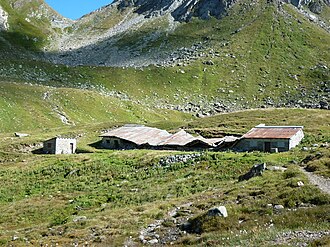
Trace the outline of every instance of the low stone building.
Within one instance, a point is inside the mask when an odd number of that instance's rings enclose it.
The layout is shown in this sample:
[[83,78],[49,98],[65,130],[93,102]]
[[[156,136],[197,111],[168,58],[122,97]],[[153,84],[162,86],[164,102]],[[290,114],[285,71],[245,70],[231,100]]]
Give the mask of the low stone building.
[[284,152],[289,150],[293,148],[298,145],[304,136],[303,130],[303,126],[265,126],[264,124],[260,124],[252,129],[244,135],[242,137],[239,142],[235,145],[234,150],[239,151],[254,151],[252,150],[267,152]]
[[76,139],[72,138],[65,138],[59,137],[55,137],[44,142],[43,145],[43,152],[47,154],[74,154],[76,151]]
[[220,139],[207,139],[200,136],[193,136],[185,131],[181,130],[175,134],[171,134],[164,130],[159,129],[150,127],[143,126],[125,125],[125,126],[115,129],[101,135],[102,139],[102,147],[109,149],[135,149],[142,148],[159,149],[182,150],[202,150],[214,148],[216,147],[216,143],[224,140]]

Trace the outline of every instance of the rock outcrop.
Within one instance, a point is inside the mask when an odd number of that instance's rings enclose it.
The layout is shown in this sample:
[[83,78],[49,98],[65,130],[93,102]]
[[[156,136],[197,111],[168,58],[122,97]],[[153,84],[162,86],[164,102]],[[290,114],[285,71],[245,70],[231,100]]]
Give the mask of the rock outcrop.
[[171,14],[176,21],[189,21],[193,17],[198,17],[202,19],[208,19],[212,17],[220,18],[226,11],[236,0],[183,0],[185,1],[177,0],[165,0],[161,1],[147,0],[117,0],[119,9],[123,9],[129,7],[134,7],[136,12],[144,15],[148,17],[163,15],[169,13]]
[[8,30],[9,26],[8,21],[8,14],[0,5],[0,31]]

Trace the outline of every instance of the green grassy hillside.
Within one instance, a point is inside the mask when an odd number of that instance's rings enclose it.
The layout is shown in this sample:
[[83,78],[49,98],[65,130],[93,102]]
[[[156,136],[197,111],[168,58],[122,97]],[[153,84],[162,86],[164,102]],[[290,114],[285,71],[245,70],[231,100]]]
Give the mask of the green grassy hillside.
[[[278,109],[227,114],[191,122],[188,126],[196,128],[217,127],[222,123],[221,131],[240,133],[256,123],[280,123],[305,125],[306,138],[300,146],[290,152],[277,154],[224,152],[220,153],[206,152],[199,159],[185,163],[177,163],[166,166],[159,166],[158,162],[161,157],[180,153],[181,152],[139,150],[127,151],[113,151],[96,149],[89,145],[99,140],[98,136],[101,130],[112,123],[61,128],[30,132],[31,136],[21,139],[12,137],[12,133],[0,135],[5,142],[1,142],[0,163],[0,209],[2,213],[0,224],[0,240],[2,245],[13,245],[18,246],[48,244],[69,245],[75,243],[97,246],[121,246],[128,243],[138,246],[144,246],[139,239],[140,231],[158,220],[163,221],[155,232],[161,237],[172,231],[181,232],[177,226],[191,219],[192,224],[199,224],[201,234],[179,232],[178,239],[172,241],[174,246],[197,245],[223,245],[228,246],[247,245],[269,246],[284,233],[296,231],[308,231],[318,233],[329,229],[329,209],[330,197],[308,182],[307,177],[298,169],[305,157],[325,155],[329,154],[328,149],[320,145],[329,139],[329,115],[327,111]],[[90,152],[67,156],[37,155],[22,152],[29,146],[54,133],[63,134],[71,133],[80,134],[78,141],[78,148]],[[261,162],[266,162],[268,166],[274,165],[287,167],[286,172],[266,171],[262,176],[243,182],[237,182],[238,176],[248,171],[251,166]],[[228,212],[228,218],[207,218],[204,213],[210,208],[219,205],[226,205]],[[155,125],[162,126],[168,129],[176,128],[183,124],[166,121]],[[280,204],[284,206],[283,211],[277,211],[267,204]],[[315,240],[313,244],[329,244],[329,239],[324,237],[320,240]],[[311,147],[313,143],[319,145],[306,151],[301,151],[302,146]],[[302,181],[305,186],[297,187],[297,181]],[[168,216],[176,209],[176,216]],[[303,241],[295,237],[292,241]]]
[[168,110],[157,110],[145,107],[130,101],[121,100],[113,96],[102,95],[100,92],[87,90],[64,88],[56,88],[1,82],[0,87],[0,132],[36,130],[46,130],[52,127],[66,126],[62,121],[63,117],[67,118],[68,125],[79,125],[91,123],[112,122],[144,123],[172,119],[178,121],[186,119],[192,119],[190,115]]
[[[133,101],[138,101],[145,107],[151,107],[189,110],[191,104],[199,106],[200,110],[190,110],[194,114],[201,112],[213,114],[212,104],[220,102],[228,110],[237,110],[249,108],[270,107],[292,107],[296,106],[309,107],[319,107],[319,102],[329,102],[330,54],[330,34],[297,12],[291,5],[284,4],[280,9],[275,5],[261,1],[258,5],[251,7],[248,3],[236,4],[221,20],[213,19],[206,21],[195,19],[187,23],[182,23],[173,31],[160,36],[155,40],[147,44],[146,53],[162,46],[165,52],[181,47],[188,47],[192,44],[202,42],[204,48],[199,52],[203,54],[195,59],[168,67],[149,66],[141,69],[129,68],[116,68],[85,66],[70,67],[35,61],[27,61],[23,62],[14,56],[0,61],[1,69],[0,77],[2,81],[10,81],[52,86],[79,88],[83,87],[96,88],[100,91],[116,91],[128,95]],[[121,47],[134,49],[136,43],[141,43],[140,38],[156,31],[149,26],[145,26],[140,29],[125,34],[118,41]],[[205,61],[212,61],[211,65],[206,65]],[[33,32],[31,28],[24,28]]]

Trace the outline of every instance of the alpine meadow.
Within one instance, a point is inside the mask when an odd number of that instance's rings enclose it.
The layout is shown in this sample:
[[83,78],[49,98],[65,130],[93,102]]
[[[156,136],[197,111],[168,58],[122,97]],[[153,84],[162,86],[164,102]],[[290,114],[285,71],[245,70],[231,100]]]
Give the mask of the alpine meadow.
[[0,0],[0,246],[274,246],[330,246],[330,0],[117,0],[77,20],[71,20],[60,15],[43,0]]

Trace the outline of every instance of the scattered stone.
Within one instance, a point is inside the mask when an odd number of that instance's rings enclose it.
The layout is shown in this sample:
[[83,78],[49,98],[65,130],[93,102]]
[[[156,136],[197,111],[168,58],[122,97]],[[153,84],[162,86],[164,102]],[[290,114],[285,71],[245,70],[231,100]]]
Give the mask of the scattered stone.
[[28,137],[29,135],[30,134],[16,132],[14,133],[15,135],[15,137],[23,138],[24,137]]
[[272,171],[282,171],[283,172],[287,170],[288,169],[284,167],[274,166],[267,166],[267,168],[265,169]]
[[13,236],[12,237],[12,241],[15,241],[19,239],[19,237],[15,235]]
[[79,222],[83,222],[87,220],[87,217],[85,216],[77,216],[73,218],[73,222],[78,223]]
[[304,186],[304,183],[302,181],[298,181],[297,184],[298,187],[300,187]]
[[203,64],[207,65],[211,65],[209,66],[214,65],[214,62],[211,60],[207,60],[209,61],[204,61]]
[[201,157],[202,155],[202,153],[195,153],[193,154],[173,155],[161,158],[159,162],[159,165],[164,167],[168,167],[173,164],[176,163],[182,162],[183,163],[187,163],[195,160]]
[[297,246],[302,247],[309,246],[309,242],[325,237],[330,235],[330,231],[320,231],[316,232],[316,231],[303,230],[301,231],[290,231],[281,233],[277,235],[275,240],[272,241],[274,246],[284,245],[287,246]]

